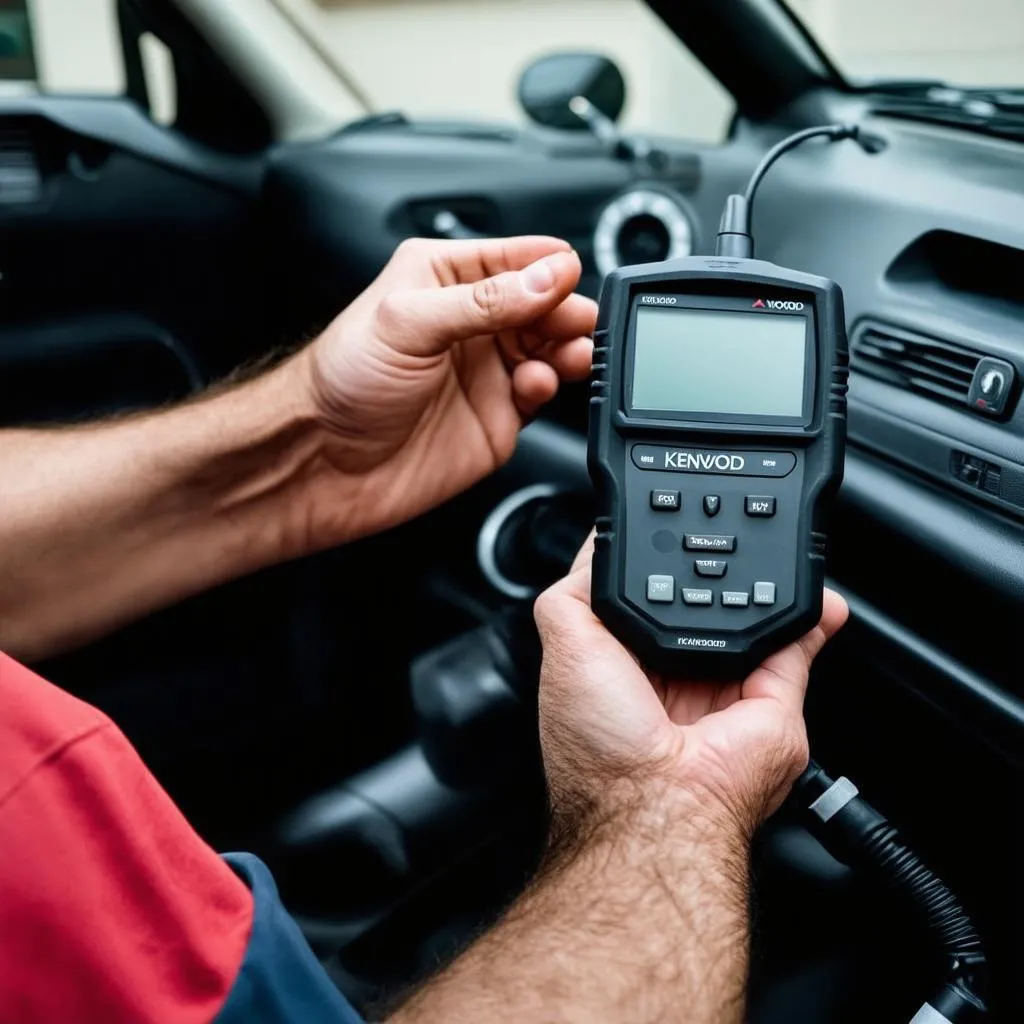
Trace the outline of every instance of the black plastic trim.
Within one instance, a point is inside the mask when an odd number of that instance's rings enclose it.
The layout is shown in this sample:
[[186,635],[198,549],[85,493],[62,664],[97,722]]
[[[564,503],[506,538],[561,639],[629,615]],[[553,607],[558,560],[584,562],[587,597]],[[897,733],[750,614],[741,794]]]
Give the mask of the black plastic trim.
[[[958,501],[957,492],[1019,518],[1024,518],[1024,470],[1019,453],[1022,448],[1020,438],[1006,432],[996,434],[993,444],[988,433],[968,429],[969,424],[956,434],[939,432],[903,415],[890,414],[865,401],[851,401],[850,440],[893,461],[902,463],[915,473],[929,476],[944,489],[950,491],[945,500]],[[998,469],[1000,477],[999,487],[990,493],[980,486],[966,482],[954,474],[952,467],[953,452],[977,458]],[[856,387],[858,394],[863,391],[863,381],[859,380]],[[998,424],[983,424],[999,432]]]
[[1024,766],[1024,701],[967,667],[915,633],[904,627],[864,599],[829,579],[827,584],[844,595],[851,609],[851,621],[841,635],[845,646],[876,665],[884,674],[931,705],[1008,760]]
[[905,536],[1013,602],[1024,603],[1024,530],[1010,522],[944,493],[924,482],[919,482],[894,467],[848,446],[844,481],[839,501],[851,504],[876,521]]
[[811,43],[805,30],[791,14],[775,2],[740,0],[648,0],[648,4],[655,12],[735,98],[742,113],[756,120],[764,119],[804,94],[824,85],[846,90],[846,85],[818,47]]
[[27,96],[0,100],[0,120],[10,118],[39,117],[70,132],[110,145],[122,151],[249,197],[257,196],[262,180],[264,163],[262,155],[230,155],[218,152],[175,131],[155,124],[134,102],[118,97],[57,97]]

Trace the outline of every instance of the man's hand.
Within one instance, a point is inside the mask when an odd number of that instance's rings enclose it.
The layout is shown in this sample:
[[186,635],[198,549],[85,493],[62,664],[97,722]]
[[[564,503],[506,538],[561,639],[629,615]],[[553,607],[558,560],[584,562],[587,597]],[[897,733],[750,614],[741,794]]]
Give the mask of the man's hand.
[[847,617],[843,599],[827,592],[822,622],[809,635],[768,660],[745,681],[724,686],[650,679],[593,615],[589,605],[591,545],[588,541],[569,575],[539,598],[535,611],[545,649],[540,694],[540,729],[554,818],[553,848],[537,879],[501,923],[393,1017],[394,1024],[502,1022],[521,1024],[663,1024],[738,1024],[744,1017],[747,974],[749,837],[755,826],[777,806],[807,759],[802,704],[812,658]]
[[541,236],[481,241],[407,241],[376,280],[301,357],[312,388],[316,414],[328,432],[324,455],[349,494],[353,482],[362,498],[337,501],[330,486],[318,512],[334,542],[403,522],[457,494],[502,465],[512,454],[520,427],[556,394],[560,381],[584,379],[590,369],[596,307],[592,301],[574,293],[581,271],[579,258],[564,241]]
[[0,478],[5,500],[0,532],[0,644],[24,658],[39,658],[79,645],[150,611],[237,576],[397,524],[445,501],[498,467],[511,455],[520,426],[556,393],[560,381],[585,377],[590,367],[595,304],[572,293],[580,274],[579,259],[565,241],[536,237],[476,242],[409,242],[402,246],[380,276],[314,343],[271,372],[168,410],[70,429],[0,430]]
[[592,541],[588,541],[567,577],[542,595],[535,608],[544,648],[540,698],[542,743],[554,809],[570,828],[654,806],[660,812],[690,814],[696,807],[712,828],[745,843],[757,826],[779,806],[809,759],[802,709],[811,663],[826,641],[842,627],[849,612],[841,596],[826,590],[821,624],[799,641],[769,658],[746,681],[724,684],[667,680],[645,674],[631,654],[598,622],[590,607]]

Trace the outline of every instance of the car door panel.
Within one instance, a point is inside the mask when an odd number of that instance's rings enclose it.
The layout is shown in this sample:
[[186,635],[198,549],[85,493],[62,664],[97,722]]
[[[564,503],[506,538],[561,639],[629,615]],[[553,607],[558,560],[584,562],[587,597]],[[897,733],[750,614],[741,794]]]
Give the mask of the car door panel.
[[[0,101],[0,320],[12,341],[0,348],[0,362],[7,353],[23,367],[31,357],[33,330],[46,324],[46,332],[37,335],[51,377],[75,377],[62,371],[61,349],[53,347],[62,320],[73,334],[76,317],[90,318],[74,356],[76,370],[82,369],[83,351],[104,334],[97,318],[110,315],[113,344],[128,346],[122,316],[136,317],[131,330],[139,336],[135,357],[158,377],[163,371],[158,348],[182,365],[167,371],[175,380],[157,391],[181,394],[183,374],[189,388],[222,374],[267,343],[256,326],[262,322],[250,213],[254,166],[251,158],[238,158],[232,175],[228,159],[207,154],[201,146],[190,156],[188,143],[145,121],[129,102],[124,100],[56,101],[36,99],[26,111],[26,101]],[[85,391],[76,411],[79,417],[91,414]]]

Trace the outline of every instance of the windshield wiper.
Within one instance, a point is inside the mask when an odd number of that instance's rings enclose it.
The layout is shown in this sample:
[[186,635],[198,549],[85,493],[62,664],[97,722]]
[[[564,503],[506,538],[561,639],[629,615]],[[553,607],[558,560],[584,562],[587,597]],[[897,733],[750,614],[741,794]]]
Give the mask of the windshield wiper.
[[875,97],[871,112],[881,115],[927,121],[1014,139],[1024,139],[1024,88],[997,87],[964,88],[935,81],[872,82],[863,88],[864,92]]
[[865,82],[860,88],[860,92],[895,97],[910,97],[946,106],[957,106],[974,103],[988,103],[998,109],[1024,111],[1024,87],[1003,87],[999,86],[969,87],[958,86],[938,79],[895,79]]

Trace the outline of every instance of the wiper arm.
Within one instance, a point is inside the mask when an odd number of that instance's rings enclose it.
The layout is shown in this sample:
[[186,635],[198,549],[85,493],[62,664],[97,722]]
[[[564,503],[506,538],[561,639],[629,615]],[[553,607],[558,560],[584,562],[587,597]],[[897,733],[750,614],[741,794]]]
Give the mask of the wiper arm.
[[941,124],[1014,140],[1024,140],[1024,115],[994,117],[990,115],[976,116],[967,111],[910,101],[895,101],[884,105],[874,107],[872,111],[876,115]]
[[1024,102],[1024,86],[962,86],[944,80],[925,78],[917,79],[901,78],[893,79],[865,80],[859,83],[858,90],[863,93],[874,93],[894,95],[913,95],[945,103],[962,101],[967,98],[990,98],[997,102],[1005,102],[1015,105]]
[[921,95],[934,88],[949,88],[949,83],[939,79],[921,79],[901,78],[899,79],[877,79],[863,80],[854,83],[857,91],[865,93],[880,93],[890,95]]
[[884,99],[912,99],[925,104],[964,110],[977,116],[1006,113],[1015,114],[1024,114],[1024,87],[961,87],[939,81],[921,80],[871,82],[863,88],[864,93],[880,95]]
[[864,90],[877,96],[872,112],[883,115],[930,121],[1015,139],[1024,138],[1024,88],[965,88],[927,81],[908,81],[900,83],[873,83]]

